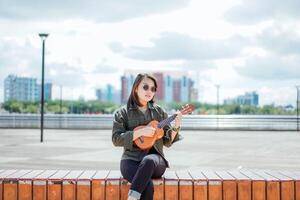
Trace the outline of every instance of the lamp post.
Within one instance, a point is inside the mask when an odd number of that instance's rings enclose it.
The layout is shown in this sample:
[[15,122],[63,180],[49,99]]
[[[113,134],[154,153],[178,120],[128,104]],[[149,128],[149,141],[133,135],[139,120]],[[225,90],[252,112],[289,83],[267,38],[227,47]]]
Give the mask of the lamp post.
[[60,114],[62,114],[62,85],[60,85]]
[[297,119],[297,131],[299,131],[299,93],[300,85],[298,85],[296,86],[297,92],[297,96],[296,105]]
[[41,127],[40,125],[41,132],[41,136],[40,141],[42,144],[43,140],[43,134],[44,118],[44,64],[45,58],[44,60],[45,54],[45,41],[49,34],[45,33],[40,33],[39,35],[42,40],[42,76],[41,93]]
[[60,118],[59,123],[59,127],[62,128],[62,85],[60,85],[60,111],[59,112],[60,116],[59,114]]
[[217,115],[219,115],[219,91],[220,85],[215,85],[217,89]]
[[220,86],[218,83],[216,86],[215,84],[217,91],[217,129],[219,129],[219,90]]

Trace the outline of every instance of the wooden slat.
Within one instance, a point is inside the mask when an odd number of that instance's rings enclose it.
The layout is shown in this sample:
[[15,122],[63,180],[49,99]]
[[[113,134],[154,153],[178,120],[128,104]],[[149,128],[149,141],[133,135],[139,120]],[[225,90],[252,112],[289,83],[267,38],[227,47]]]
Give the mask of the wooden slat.
[[[155,189],[154,200],[175,199],[220,200],[300,200],[300,172],[280,171],[206,171],[178,171],[176,172],[167,170],[162,179],[153,179]],[[121,178],[120,171],[93,171],[41,170],[0,170],[0,200],[62,200],[61,197],[65,200],[83,200],[88,199],[99,200],[103,199],[112,200],[127,199],[127,195],[130,185],[127,181]],[[68,197],[68,188],[63,186],[72,186]],[[62,195],[62,191],[67,192]],[[104,186],[106,181],[107,187]]]
[[300,200],[300,172],[296,172],[294,173],[295,177],[294,175],[296,182],[295,186],[296,190],[296,200]]
[[32,171],[30,170],[20,170],[16,171],[16,172],[9,175],[4,178],[4,180],[5,182],[10,181],[18,181],[20,177],[24,176],[25,175],[30,172]]
[[164,179],[162,178],[158,178],[160,179],[153,179],[154,191],[154,200],[164,200]]
[[5,177],[3,181],[3,196],[4,200],[17,200],[18,196],[18,178],[30,172],[30,170],[18,170],[20,171],[16,171],[16,172]]
[[96,173],[96,171],[94,170],[89,170],[85,171],[78,177],[77,182],[77,200],[82,200],[91,199],[91,182],[93,177]]
[[120,185],[121,175],[120,171],[110,171],[110,172],[106,180],[106,200],[119,200],[120,198]]
[[128,198],[128,193],[131,185],[126,179],[122,178],[121,179],[121,183],[120,194],[121,192],[120,197],[120,199],[123,200],[127,200]]
[[251,179],[241,172],[239,171],[230,171],[229,173],[236,179],[238,188],[237,190],[238,192],[238,199],[241,200],[251,200]]
[[3,179],[8,176],[18,171],[19,170],[6,170],[2,171],[0,175],[0,180],[2,184]]
[[263,171],[254,171],[254,173],[262,177],[267,181],[266,184],[267,184],[266,186],[267,200],[280,200],[280,181],[276,178]]
[[216,174],[222,179],[223,191],[223,200],[237,200],[237,185],[234,177],[227,172],[225,171],[216,171]]
[[294,200],[295,194],[295,187],[294,180],[291,178],[280,173],[276,171],[269,171],[265,172],[272,176],[280,180],[280,187],[281,193],[280,191],[281,199],[282,200]]
[[179,199],[182,200],[193,200],[193,180],[189,173],[186,171],[177,171],[176,174],[179,180]]
[[63,188],[62,190],[63,192],[62,196],[63,200],[75,200],[76,198],[76,184],[77,178],[84,172],[80,170],[75,170],[70,172],[64,177],[63,182]]
[[0,200],[3,200],[4,195],[3,192],[4,194],[3,187],[3,181],[5,178],[6,177],[16,172],[18,170],[5,170],[1,172],[0,175]]
[[62,194],[62,184],[63,178],[71,171],[67,170],[60,170],[48,178],[48,182],[47,186],[48,192],[47,191],[48,200],[61,200]]
[[93,176],[92,185],[92,200],[101,200],[105,199],[105,181],[109,173],[109,171],[107,170],[105,171],[97,171],[95,175]]
[[3,200],[3,186],[2,179],[0,179],[0,200]]
[[33,187],[32,180],[40,174],[44,172],[44,170],[32,170],[32,171],[20,177],[18,183],[18,196],[19,200],[32,200],[32,195]]
[[203,175],[208,179],[208,200],[222,200],[222,181],[220,177],[214,172],[212,171],[202,171]]
[[293,172],[296,183],[295,185],[296,191],[296,200],[300,200],[300,172]]
[[170,171],[167,169],[164,174],[163,176],[165,181],[165,192],[164,197],[165,195],[165,200],[177,200],[178,198],[178,177],[177,177],[175,172],[174,171]]
[[46,200],[47,198],[47,179],[53,175],[58,170],[45,170],[45,171],[34,178],[33,183],[33,200]]
[[198,171],[195,170],[191,171],[189,173],[193,179],[194,187],[194,199],[201,200],[207,200],[208,198],[208,193],[207,195],[208,189],[208,182],[206,178],[201,172],[202,171],[196,170]]
[[0,169],[0,200],[4,199],[3,198],[3,194],[2,196],[3,192],[3,187],[1,186],[3,186],[1,177],[1,173],[5,170]]
[[266,181],[260,176],[250,171],[243,171],[241,172],[252,180],[252,200],[266,200]]
[[280,171],[280,173],[284,175],[289,177],[294,180],[295,184],[294,183],[295,191],[295,198],[296,200],[300,200],[300,171],[299,173],[295,172],[285,171]]

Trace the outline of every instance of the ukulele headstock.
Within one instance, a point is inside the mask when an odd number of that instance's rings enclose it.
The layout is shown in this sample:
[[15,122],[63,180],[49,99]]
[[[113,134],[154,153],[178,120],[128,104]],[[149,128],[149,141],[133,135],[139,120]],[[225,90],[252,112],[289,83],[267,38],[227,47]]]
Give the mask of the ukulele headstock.
[[184,105],[180,111],[182,114],[183,115],[188,114],[194,111],[195,109],[194,105],[190,104],[186,104],[185,107]]

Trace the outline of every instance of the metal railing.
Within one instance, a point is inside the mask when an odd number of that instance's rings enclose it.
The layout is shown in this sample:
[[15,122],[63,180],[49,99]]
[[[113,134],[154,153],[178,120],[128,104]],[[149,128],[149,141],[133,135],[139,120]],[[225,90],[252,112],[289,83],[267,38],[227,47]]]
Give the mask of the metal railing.
[[[188,115],[183,118],[182,125],[182,129],[189,130],[293,130],[297,130],[297,116],[287,116],[275,115],[269,116],[253,115]],[[44,128],[57,129],[111,129],[113,122],[113,115],[88,115],[66,114],[58,115],[60,114],[46,114],[44,121]],[[0,128],[40,128],[40,114],[0,114]]]

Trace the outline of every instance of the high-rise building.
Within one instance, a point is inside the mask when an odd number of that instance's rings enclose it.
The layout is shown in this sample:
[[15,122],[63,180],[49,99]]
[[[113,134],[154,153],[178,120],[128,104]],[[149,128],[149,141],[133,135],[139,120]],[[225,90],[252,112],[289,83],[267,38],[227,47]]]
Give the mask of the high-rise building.
[[39,96],[38,91],[37,79],[35,78],[22,77],[18,77],[14,75],[9,75],[5,78],[4,83],[4,101],[12,100],[25,101],[35,101],[38,97]]
[[[45,83],[44,84],[44,100],[47,101],[52,99],[52,83],[48,82],[47,82]],[[36,99],[36,101],[39,101],[41,98],[41,84],[37,84],[38,89],[36,90],[38,91],[37,94],[38,92]]]
[[103,99],[102,94],[102,89],[96,89],[96,99],[100,101],[102,101],[102,97]]
[[189,89],[190,91],[189,85],[190,85],[188,80],[186,76],[183,76],[181,79],[181,87],[180,85],[181,91],[180,89],[181,93],[181,98],[179,99],[183,102],[188,102],[189,100],[190,93]]
[[113,102],[113,96],[114,98],[113,90],[113,86],[111,84],[107,84],[106,89],[105,98],[106,96],[106,101],[111,102]]
[[164,95],[165,93],[164,88],[165,90],[164,85],[164,74],[160,72],[155,72],[157,73],[153,73],[153,75],[157,82],[158,87],[156,92],[155,96],[158,101],[163,101],[164,99]]
[[[4,101],[12,100],[25,101],[39,101],[41,98],[41,85],[37,84],[37,80],[36,78],[26,77],[19,77],[15,75],[9,75],[5,78],[4,83]],[[52,98],[52,83],[48,82],[44,84],[44,99],[45,101],[53,99]]]
[[128,96],[128,92],[127,94],[128,89],[129,85],[128,87],[128,82],[125,76],[122,76],[121,79],[121,103],[123,104],[127,102]]
[[[156,79],[158,86],[157,91],[155,95],[156,100],[168,102],[168,103],[173,101],[180,102],[188,102],[193,100],[197,100],[197,92],[193,89],[194,83],[188,76],[187,72],[152,72],[150,71],[145,73],[147,73],[152,75]],[[122,103],[126,103],[128,98],[130,94],[134,79],[139,72],[132,70],[131,71],[127,70],[125,74],[121,78],[121,95]]]
[[173,101],[173,81],[171,76],[170,75],[166,75],[165,79],[164,80],[164,86],[165,90],[164,88],[165,94],[164,93],[165,100],[164,98],[165,102],[169,103]]
[[52,83],[47,82],[47,83],[44,84],[44,90],[45,94],[44,92],[45,97],[44,95],[45,100],[51,100],[52,98]]
[[132,73],[125,73],[125,75],[121,77],[121,103],[127,103],[128,98],[130,94],[132,87],[133,84],[136,76],[138,72],[134,73],[130,72]]
[[254,91],[255,92],[247,92],[243,95],[241,95],[235,98],[229,98],[224,100],[224,104],[226,105],[233,104],[245,105],[258,106],[259,102],[259,98],[258,94]]
[[173,97],[172,101],[179,102],[180,102],[181,98],[181,80],[179,79],[175,79],[177,80],[173,80]]
[[120,91],[116,90],[111,84],[107,84],[105,89],[96,89],[96,94],[97,100],[102,101],[108,102],[112,102],[118,104],[120,104],[120,99],[121,101],[120,95]]

